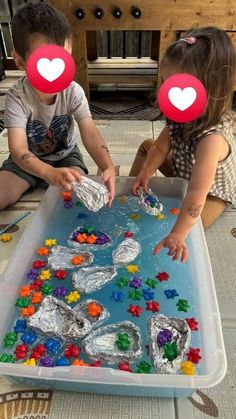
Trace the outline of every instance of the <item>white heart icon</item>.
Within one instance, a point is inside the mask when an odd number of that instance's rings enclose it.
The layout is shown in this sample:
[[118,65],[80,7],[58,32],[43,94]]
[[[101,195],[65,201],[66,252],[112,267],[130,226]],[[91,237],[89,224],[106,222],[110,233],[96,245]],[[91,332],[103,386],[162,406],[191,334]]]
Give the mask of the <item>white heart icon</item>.
[[169,90],[168,95],[169,99],[172,104],[178,109],[182,111],[183,111],[189,108],[194,102],[196,100],[197,94],[195,89],[191,87],[187,87],[182,90],[181,88],[177,87],[173,87]]
[[50,82],[52,82],[58,78],[63,72],[65,68],[65,62],[60,58],[55,58],[51,60],[47,58],[42,58],[38,60],[37,65],[37,69],[40,75],[45,79]]

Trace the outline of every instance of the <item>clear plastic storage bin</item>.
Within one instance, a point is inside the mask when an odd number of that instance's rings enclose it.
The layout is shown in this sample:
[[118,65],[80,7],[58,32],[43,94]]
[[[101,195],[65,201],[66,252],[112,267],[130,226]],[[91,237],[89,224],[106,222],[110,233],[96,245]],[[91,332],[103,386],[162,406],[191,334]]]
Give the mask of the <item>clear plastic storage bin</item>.
[[[196,388],[207,388],[217,385],[223,378],[226,372],[226,357],[222,334],[220,316],[212,272],[205,238],[200,219],[190,233],[192,246],[191,251],[190,267],[195,279],[199,309],[198,318],[200,325],[200,334],[202,358],[200,375],[192,376],[179,375],[139,374],[125,372],[110,368],[66,367],[59,367],[49,368],[37,366],[33,367],[10,364],[0,363],[0,373],[15,383],[37,387],[71,391],[143,396],[186,397],[191,395]],[[15,251],[8,264],[1,278],[0,285],[0,335],[2,340],[13,323],[15,312],[15,303],[18,291],[23,282],[24,275],[36,249],[40,244],[42,232],[46,230],[47,220],[51,215],[61,199],[57,188],[50,187],[46,193],[39,207],[17,245]],[[186,190],[186,182],[180,179],[164,178],[153,178],[150,185],[152,189],[158,196],[183,198]],[[132,178],[117,178],[117,195],[130,195]]]

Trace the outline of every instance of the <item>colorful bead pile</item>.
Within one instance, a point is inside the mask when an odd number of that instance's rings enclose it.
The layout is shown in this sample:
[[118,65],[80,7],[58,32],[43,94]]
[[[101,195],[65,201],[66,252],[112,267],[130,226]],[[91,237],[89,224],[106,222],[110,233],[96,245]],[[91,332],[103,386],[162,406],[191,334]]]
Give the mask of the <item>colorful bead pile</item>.
[[109,243],[110,242],[110,238],[104,233],[94,230],[96,229],[92,226],[89,226],[85,227],[81,227],[74,232],[72,238],[72,240],[81,244],[100,245],[105,245]]

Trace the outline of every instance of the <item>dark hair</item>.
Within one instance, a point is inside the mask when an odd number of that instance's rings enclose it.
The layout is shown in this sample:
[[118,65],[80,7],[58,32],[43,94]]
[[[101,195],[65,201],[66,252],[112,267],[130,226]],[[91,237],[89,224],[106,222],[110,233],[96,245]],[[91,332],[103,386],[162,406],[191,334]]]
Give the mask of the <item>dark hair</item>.
[[71,31],[69,23],[63,14],[47,3],[39,1],[35,2],[30,2],[23,5],[19,8],[12,20],[12,33],[14,49],[24,60],[30,47],[30,39],[31,35],[36,33],[44,35],[51,42],[60,46],[64,46],[65,40],[71,37]]
[[214,27],[189,29],[181,38],[187,38],[192,37],[196,38],[196,42],[192,44],[180,40],[175,42],[169,46],[164,55],[161,64],[161,68],[173,65],[181,72],[191,74],[197,77],[203,84],[206,90],[208,99],[206,109],[199,119],[188,125],[187,130],[188,134],[196,133],[209,128],[217,124],[221,121],[223,116],[231,111],[233,90],[233,83],[235,75],[236,60],[235,51],[230,38],[224,31]]

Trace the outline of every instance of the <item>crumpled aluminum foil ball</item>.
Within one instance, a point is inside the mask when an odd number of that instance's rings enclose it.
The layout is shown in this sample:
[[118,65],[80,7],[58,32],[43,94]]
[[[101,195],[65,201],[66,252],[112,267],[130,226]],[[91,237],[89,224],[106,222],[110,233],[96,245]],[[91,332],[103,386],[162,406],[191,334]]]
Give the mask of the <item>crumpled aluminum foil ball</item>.
[[75,193],[81,202],[91,211],[96,212],[100,210],[104,206],[108,203],[109,195],[109,191],[105,185],[99,183],[92,180],[92,179],[81,176],[81,182],[74,181],[71,183],[72,189]]

